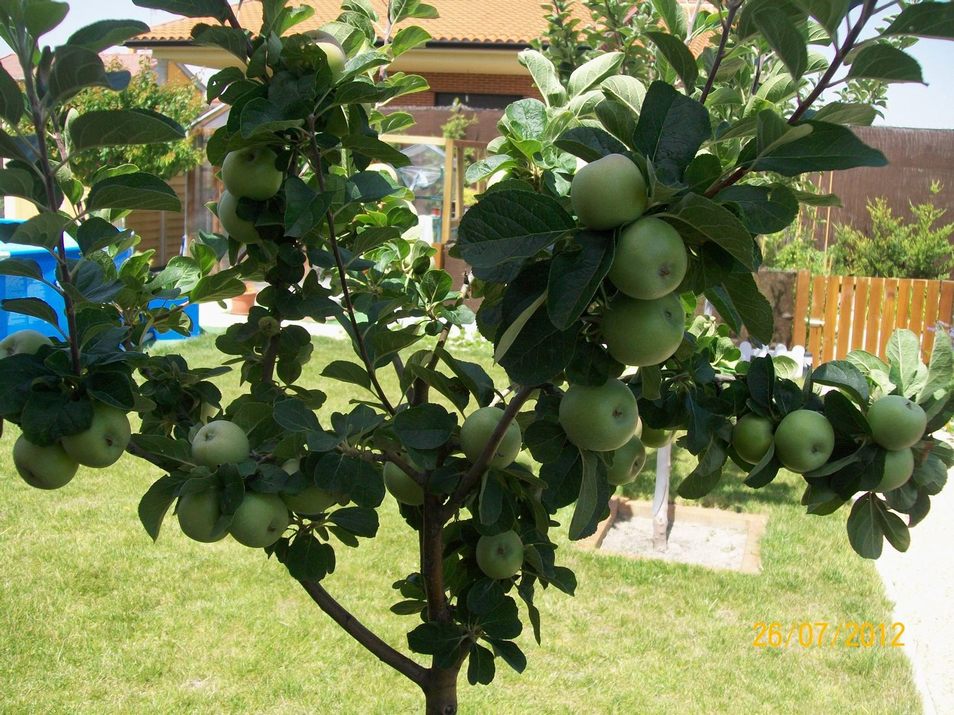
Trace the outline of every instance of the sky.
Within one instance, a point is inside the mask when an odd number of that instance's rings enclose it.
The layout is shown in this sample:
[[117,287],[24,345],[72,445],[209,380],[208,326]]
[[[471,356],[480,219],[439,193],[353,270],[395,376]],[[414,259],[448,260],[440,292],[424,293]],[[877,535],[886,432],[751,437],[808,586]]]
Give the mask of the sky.
[[[954,43],[937,40],[923,40],[908,50],[920,63],[927,86],[916,84],[895,84],[890,86],[884,118],[877,120],[875,124],[908,127],[954,129],[954,73],[950,69],[954,62]],[[139,19],[152,26],[178,18],[168,13],[140,8],[132,4],[131,0],[110,0],[107,5],[107,0],[72,0],[70,13],[62,24],[43,38],[45,43],[54,45],[65,41],[76,29],[104,17],[108,13],[108,17]],[[3,54],[9,51],[5,44],[0,42]],[[439,10],[441,0],[434,0]]]

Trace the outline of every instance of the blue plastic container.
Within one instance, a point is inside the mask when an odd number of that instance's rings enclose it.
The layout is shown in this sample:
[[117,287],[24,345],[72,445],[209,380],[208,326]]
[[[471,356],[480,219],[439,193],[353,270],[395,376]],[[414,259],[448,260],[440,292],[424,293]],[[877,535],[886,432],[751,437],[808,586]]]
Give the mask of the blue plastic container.
[[[67,324],[63,298],[46,284],[27,277],[0,275],[0,299],[34,297],[42,299],[54,308],[60,326],[65,332]],[[16,225],[23,222],[18,220],[0,219],[0,259],[11,258],[31,260],[37,263],[45,280],[57,283],[56,260],[47,250],[34,246],[5,242],[1,238],[11,235]],[[51,324],[37,318],[0,310],[0,339],[18,330],[31,329],[49,336],[62,337]],[[200,334],[198,305],[191,305],[185,311],[192,321],[190,337]],[[81,252],[75,241],[67,236],[65,240],[67,260],[77,260],[81,258]],[[156,332],[156,340],[185,339],[182,335],[173,331]],[[185,298],[171,301],[153,301],[150,307],[184,304]],[[125,252],[116,258],[118,266],[130,256],[132,252]]]

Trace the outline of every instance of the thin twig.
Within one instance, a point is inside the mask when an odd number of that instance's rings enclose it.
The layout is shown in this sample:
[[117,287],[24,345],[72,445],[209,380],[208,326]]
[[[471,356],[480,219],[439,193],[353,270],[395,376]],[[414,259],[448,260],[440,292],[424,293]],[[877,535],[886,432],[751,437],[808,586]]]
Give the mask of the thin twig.
[[521,387],[510,402],[505,410],[502,418],[491,435],[482,453],[463,477],[455,490],[445,505],[445,518],[461,505],[466,497],[476,486],[482,477],[502,441],[507,430],[515,418],[520,409],[536,388],[532,387]]
[[356,617],[347,610],[318,583],[309,581],[300,581],[301,585],[319,607],[360,644],[380,660],[400,673],[419,686],[423,688],[427,677],[427,670],[385,642],[361,623]]
[[[334,258],[342,289],[342,299],[353,327],[354,338],[371,383],[383,406],[389,414],[394,415],[396,411],[386,394],[377,378],[373,363],[370,359],[364,339],[359,329],[353,304],[347,282],[347,272],[342,259],[335,230],[334,215],[330,207],[326,212],[326,218],[329,234],[329,242]],[[314,163],[315,175],[318,181],[320,190],[325,193],[326,187],[320,149],[314,141],[315,129],[315,116],[310,116],[308,120],[312,144],[310,157]]]
[[[829,67],[810,93],[800,102],[788,121],[789,125],[794,125],[829,86],[835,74],[842,65],[847,55],[853,47],[861,31],[870,19],[874,9],[874,0],[865,0],[858,19],[851,27],[844,41],[838,48]],[[710,198],[729,186],[736,183],[750,171],[750,166],[739,166],[730,175],[712,184],[705,192],[705,196]]]
[[720,67],[725,54],[725,50],[735,15],[741,5],[741,0],[734,0],[728,4],[727,14],[722,25],[722,34],[719,46],[699,101],[704,104],[712,89],[716,75]]

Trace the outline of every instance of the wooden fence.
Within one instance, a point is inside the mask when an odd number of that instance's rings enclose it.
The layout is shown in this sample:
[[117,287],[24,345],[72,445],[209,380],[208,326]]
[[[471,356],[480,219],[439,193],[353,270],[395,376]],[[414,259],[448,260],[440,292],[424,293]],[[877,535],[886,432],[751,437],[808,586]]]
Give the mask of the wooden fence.
[[862,349],[884,358],[888,338],[896,328],[907,328],[920,337],[924,359],[930,354],[936,330],[950,330],[954,321],[954,281],[843,276],[811,276],[808,271],[799,271],[796,284],[793,329],[793,345],[806,345],[815,364],[841,358],[853,349]]

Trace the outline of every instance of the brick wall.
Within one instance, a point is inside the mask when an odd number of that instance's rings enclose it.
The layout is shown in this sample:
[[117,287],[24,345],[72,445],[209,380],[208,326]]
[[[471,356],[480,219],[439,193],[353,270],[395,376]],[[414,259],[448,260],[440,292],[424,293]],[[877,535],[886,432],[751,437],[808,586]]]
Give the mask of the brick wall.
[[399,103],[403,106],[434,106],[436,92],[459,92],[463,93],[512,95],[540,97],[529,76],[523,75],[500,75],[453,73],[426,73],[422,75],[430,84],[430,90],[402,97]]

